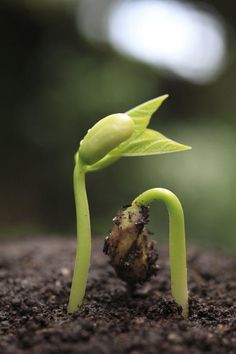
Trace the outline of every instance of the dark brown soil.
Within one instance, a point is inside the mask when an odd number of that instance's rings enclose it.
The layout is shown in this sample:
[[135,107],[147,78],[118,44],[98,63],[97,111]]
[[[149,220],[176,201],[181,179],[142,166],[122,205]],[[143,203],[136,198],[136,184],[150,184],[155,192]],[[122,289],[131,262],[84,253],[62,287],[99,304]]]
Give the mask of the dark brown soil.
[[138,290],[134,296],[129,295],[123,282],[115,277],[114,271],[107,263],[108,259],[102,252],[102,242],[94,241],[92,263],[85,302],[80,311],[72,316],[66,315],[66,309],[73,265],[75,246],[71,240],[59,239],[41,239],[36,241],[20,241],[9,243],[1,243],[0,258],[0,353],[55,354],[83,353],[100,354],[131,354],[148,353],[152,354],[183,353],[189,354],[193,353],[236,354],[236,278],[235,274],[236,260],[231,257],[190,248],[188,257],[190,295],[190,316],[188,320],[181,319],[180,310],[171,300],[170,291],[168,261],[166,249],[160,248],[160,270],[156,278]]

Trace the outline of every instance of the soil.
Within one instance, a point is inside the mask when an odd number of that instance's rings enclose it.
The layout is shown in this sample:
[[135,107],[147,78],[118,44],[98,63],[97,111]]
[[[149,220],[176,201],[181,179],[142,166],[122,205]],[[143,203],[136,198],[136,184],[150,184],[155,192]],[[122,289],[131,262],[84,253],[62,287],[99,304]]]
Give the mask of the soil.
[[53,238],[40,238],[42,239],[11,242],[1,242],[0,247],[0,354],[48,354],[90,353],[95,354],[142,354],[193,353],[236,354],[236,348],[236,259],[229,256],[193,248],[189,248],[188,257],[190,300],[190,317],[186,320],[182,319],[180,308],[171,300],[167,251],[166,247],[160,248],[160,269],[157,276],[140,288],[132,295],[128,292],[124,283],[116,277],[115,272],[108,263],[108,257],[102,253],[103,243],[98,240],[94,240],[92,262],[85,301],[79,312],[73,315],[67,315],[66,311],[76,244],[71,239]]

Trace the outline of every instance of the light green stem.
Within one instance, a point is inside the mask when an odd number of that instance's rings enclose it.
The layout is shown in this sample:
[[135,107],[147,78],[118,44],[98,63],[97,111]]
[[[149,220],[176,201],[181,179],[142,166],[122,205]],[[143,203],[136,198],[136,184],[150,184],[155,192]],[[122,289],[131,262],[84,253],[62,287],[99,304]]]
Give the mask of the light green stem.
[[132,203],[148,205],[155,200],[160,200],[165,203],[169,214],[169,252],[170,260],[171,282],[171,287],[172,295],[177,304],[182,307],[182,314],[185,318],[188,317],[188,294],[187,277],[186,254],[185,236],[184,213],[180,201],[173,193],[166,189],[160,188],[154,188],[144,192],[135,199]]
[[76,256],[73,276],[69,301],[68,308],[67,307],[68,313],[73,313],[79,308],[83,301],[84,296],[87,283],[88,273],[90,264],[91,244],[91,238],[90,219],[89,210],[86,191],[85,178],[85,171],[83,165],[80,160],[78,154],[76,157],[76,162],[74,170],[74,190],[76,210],[77,230],[77,239]]

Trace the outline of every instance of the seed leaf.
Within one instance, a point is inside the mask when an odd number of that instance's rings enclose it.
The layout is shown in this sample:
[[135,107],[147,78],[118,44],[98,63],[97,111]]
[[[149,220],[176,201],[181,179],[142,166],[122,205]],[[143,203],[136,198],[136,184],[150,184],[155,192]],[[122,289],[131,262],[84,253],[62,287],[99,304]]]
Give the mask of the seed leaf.
[[126,112],[126,113],[133,121],[135,125],[135,128],[133,133],[129,139],[128,139],[124,142],[118,147],[111,151],[109,155],[112,156],[118,156],[118,155],[122,156],[121,151],[125,151],[127,147],[131,144],[144,132],[150,121],[151,117],[153,114],[161,105],[168,96],[169,95],[162,95],[164,96],[157,97],[131,109],[130,111]]
[[120,156],[138,156],[153,155],[167,153],[176,152],[191,149],[191,147],[178,143],[166,137],[162,134],[156,131],[149,129],[144,129],[146,130],[135,139],[130,141],[129,140],[129,144],[121,145],[120,148],[116,149],[111,152],[112,155],[118,154]]
[[158,109],[164,101],[168,96],[169,95],[165,95],[158,97],[141,104],[141,105],[137,106],[126,112],[133,120],[135,124],[135,137],[140,131],[140,133],[147,127],[154,112],[158,110]]
[[123,156],[143,156],[161,154],[181,151],[191,149],[191,147],[180,144],[168,138],[156,131],[150,129],[146,129],[154,112],[157,110],[168,96],[167,94],[159,97],[155,98],[129,110],[129,111],[125,113],[131,117],[135,125],[134,131],[131,137],[109,152],[104,158],[92,165],[87,167],[87,171],[91,172],[99,170],[109,165]]

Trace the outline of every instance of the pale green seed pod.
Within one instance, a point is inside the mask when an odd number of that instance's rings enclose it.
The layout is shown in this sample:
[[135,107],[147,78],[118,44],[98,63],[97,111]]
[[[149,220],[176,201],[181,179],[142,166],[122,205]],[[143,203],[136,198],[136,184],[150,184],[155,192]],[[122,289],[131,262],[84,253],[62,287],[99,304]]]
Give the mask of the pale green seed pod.
[[135,126],[133,120],[126,114],[117,113],[106,117],[102,119],[98,122],[90,129],[88,131],[86,135],[80,144],[79,153],[80,157],[85,164],[91,165],[97,162],[107,155],[108,153],[130,137],[134,131]]

